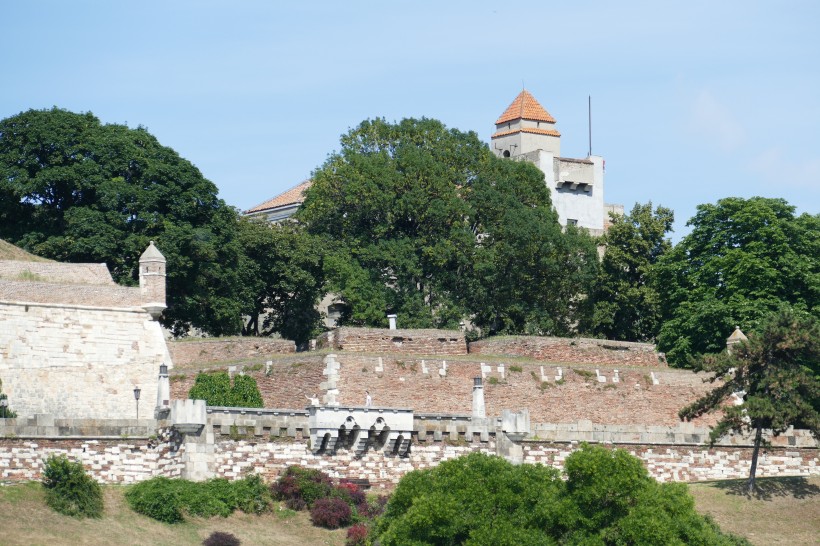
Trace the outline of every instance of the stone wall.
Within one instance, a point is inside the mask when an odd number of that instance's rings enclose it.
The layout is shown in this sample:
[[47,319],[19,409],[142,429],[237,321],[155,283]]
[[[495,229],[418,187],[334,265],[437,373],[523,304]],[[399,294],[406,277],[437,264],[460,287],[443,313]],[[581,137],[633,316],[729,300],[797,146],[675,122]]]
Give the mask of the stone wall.
[[260,358],[270,355],[296,353],[295,342],[289,340],[254,337],[246,337],[244,338],[213,339],[169,341],[168,346],[173,362],[177,365],[185,365],[193,363],[200,363],[204,364],[217,361],[225,361]]
[[41,479],[45,461],[51,456],[65,455],[73,460],[79,460],[94,479],[104,484],[125,484],[138,482],[157,476],[180,477],[183,469],[182,459],[185,449],[180,443],[180,437],[168,429],[159,431],[156,438],[127,439],[61,438],[57,437],[46,439],[0,438],[0,481],[28,481]]
[[384,329],[342,327],[335,330],[329,338],[329,348],[353,352],[400,353],[424,355],[462,355],[467,354],[466,341],[463,332],[452,330],[414,329],[398,329],[394,330]]
[[613,341],[589,338],[567,338],[520,336],[502,336],[469,343],[469,353],[474,354],[520,356],[556,363],[603,364],[615,366],[641,366],[652,367],[665,366],[663,359],[652,344]]
[[125,309],[49,304],[0,303],[0,377],[11,408],[21,417],[45,413],[67,418],[136,418],[136,406],[133,390],[138,385],[142,390],[141,416],[152,416],[156,401],[159,365],[164,362],[171,365],[160,325],[141,309]]

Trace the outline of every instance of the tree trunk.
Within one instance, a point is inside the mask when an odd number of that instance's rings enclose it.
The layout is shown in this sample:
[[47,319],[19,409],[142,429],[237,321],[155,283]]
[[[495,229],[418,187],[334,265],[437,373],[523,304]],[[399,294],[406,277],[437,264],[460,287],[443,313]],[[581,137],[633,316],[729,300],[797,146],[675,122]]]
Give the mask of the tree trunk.
[[762,439],[762,425],[760,425],[756,428],[752,458],[750,472],[747,489],[747,494],[752,495],[755,491],[755,478],[759,451]]

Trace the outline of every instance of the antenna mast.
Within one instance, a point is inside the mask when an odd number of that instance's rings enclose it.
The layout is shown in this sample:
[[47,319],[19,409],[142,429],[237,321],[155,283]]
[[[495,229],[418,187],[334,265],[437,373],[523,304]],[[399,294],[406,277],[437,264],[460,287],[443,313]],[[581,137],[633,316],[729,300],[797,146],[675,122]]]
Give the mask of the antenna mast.
[[588,128],[589,134],[589,152],[588,157],[592,155],[592,132],[591,109],[591,95],[588,95],[588,122],[589,130]]

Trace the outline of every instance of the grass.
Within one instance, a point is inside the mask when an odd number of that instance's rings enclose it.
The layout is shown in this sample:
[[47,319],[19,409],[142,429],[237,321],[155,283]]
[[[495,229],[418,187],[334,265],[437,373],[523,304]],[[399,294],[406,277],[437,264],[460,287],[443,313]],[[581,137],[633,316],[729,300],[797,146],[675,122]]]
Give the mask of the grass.
[[724,531],[743,536],[756,545],[816,545],[820,536],[820,476],[808,477],[760,478],[756,480],[758,491],[753,497],[747,497],[745,493],[746,480],[729,480],[691,484],[689,488],[699,512],[711,515]]
[[243,544],[266,546],[343,546],[347,530],[329,531],[311,526],[307,512],[278,511],[260,516],[237,513],[227,518],[186,518],[185,522],[173,525],[164,524],[130,511],[124,499],[125,488],[116,486],[103,486],[105,509],[103,518],[96,520],[79,520],[57,514],[46,506],[43,491],[38,482],[0,487],[0,514],[4,514],[0,542],[4,546],[47,546],[66,543],[66,538],[71,537],[71,543],[89,546],[163,545],[198,546],[214,531],[228,532],[237,536]]
[[[116,486],[104,486],[105,512],[101,520],[78,520],[55,513],[45,505],[43,490],[37,482],[11,486],[0,486],[0,512],[3,516],[0,543],[4,546],[27,546],[64,544],[66,537],[71,537],[72,543],[90,546],[151,545],[198,545],[214,531],[230,532],[240,538],[242,544],[266,546],[343,546],[347,530],[329,531],[311,526],[307,513],[282,509],[260,516],[237,513],[227,518],[188,518],[181,524],[166,525],[132,512],[123,499],[125,488]],[[815,545],[820,532],[820,475],[811,477],[758,478],[758,494],[752,497],[745,496],[745,480],[730,480],[691,484],[689,488],[699,512],[711,515],[723,530],[746,537],[755,545]]]

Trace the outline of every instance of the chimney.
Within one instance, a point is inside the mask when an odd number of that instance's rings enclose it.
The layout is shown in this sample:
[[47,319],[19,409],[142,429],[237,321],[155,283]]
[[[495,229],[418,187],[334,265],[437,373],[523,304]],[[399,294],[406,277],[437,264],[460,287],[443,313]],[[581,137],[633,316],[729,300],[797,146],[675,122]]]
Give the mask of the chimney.
[[166,307],[166,261],[164,257],[154,245],[152,240],[149,245],[139,259],[139,275],[140,291],[142,299],[142,306],[156,321]]
[[475,377],[474,380],[472,402],[472,416],[475,418],[485,418],[486,416],[485,400],[484,398],[483,381],[481,377]]

